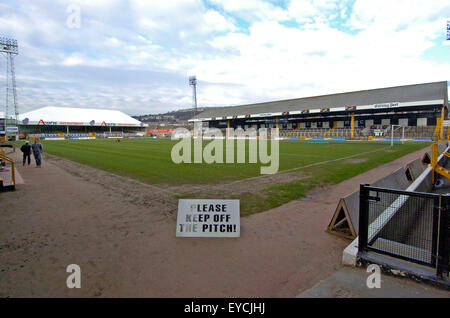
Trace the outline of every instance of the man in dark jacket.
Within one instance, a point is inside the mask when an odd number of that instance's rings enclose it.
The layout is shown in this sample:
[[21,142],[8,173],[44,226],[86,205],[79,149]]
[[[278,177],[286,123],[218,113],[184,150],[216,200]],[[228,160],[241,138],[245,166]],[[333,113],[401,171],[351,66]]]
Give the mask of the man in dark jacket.
[[30,165],[31,159],[31,147],[28,140],[26,142],[20,149],[23,153],[23,165],[25,165],[26,161],[27,158],[28,160],[28,165]]

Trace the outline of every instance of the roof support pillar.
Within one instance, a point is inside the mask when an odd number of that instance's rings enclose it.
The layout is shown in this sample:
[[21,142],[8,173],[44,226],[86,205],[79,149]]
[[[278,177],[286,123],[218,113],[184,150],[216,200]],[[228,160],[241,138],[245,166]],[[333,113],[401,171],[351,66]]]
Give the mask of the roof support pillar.
[[351,117],[351,137],[353,140],[354,136],[354,112]]
[[279,126],[278,117],[276,117],[276,138],[280,137],[279,136]]

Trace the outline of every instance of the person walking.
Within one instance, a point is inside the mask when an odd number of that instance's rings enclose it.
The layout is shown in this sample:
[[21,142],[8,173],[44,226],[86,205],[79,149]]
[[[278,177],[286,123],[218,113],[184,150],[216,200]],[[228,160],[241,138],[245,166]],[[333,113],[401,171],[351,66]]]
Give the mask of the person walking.
[[40,144],[36,138],[33,145],[32,144],[32,149],[34,157],[36,162],[36,166],[40,168],[41,167],[42,159],[43,147],[41,143]]
[[26,161],[28,158],[28,165],[30,165],[31,159],[31,147],[28,140],[26,140],[25,144],[21,146],[20,150],[22,151],[23,155],[23,166],[25,166]]

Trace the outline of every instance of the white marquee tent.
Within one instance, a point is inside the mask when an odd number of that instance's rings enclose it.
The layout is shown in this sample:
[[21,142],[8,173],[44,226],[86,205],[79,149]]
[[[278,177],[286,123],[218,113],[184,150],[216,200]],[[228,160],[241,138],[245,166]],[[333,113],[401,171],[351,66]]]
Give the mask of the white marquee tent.
[[19,115],[19,125],[50,125],[73,126],[109,126],[132,127],[141,127],[148,126],[118,110],[99,109],[79,108],[57,107],[45,107],[25,113]]

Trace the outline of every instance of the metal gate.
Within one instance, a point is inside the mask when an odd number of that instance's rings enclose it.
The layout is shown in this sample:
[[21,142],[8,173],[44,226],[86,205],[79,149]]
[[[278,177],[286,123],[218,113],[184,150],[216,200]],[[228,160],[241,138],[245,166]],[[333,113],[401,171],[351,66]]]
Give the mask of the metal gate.
[[361,185],[360,190],[359,241],[358,248],[360,252],[371,251],[435,268],[438,275],[449,272],[449,243],[450,223],[449,210],[450,196],[437,194],[388,189]]

